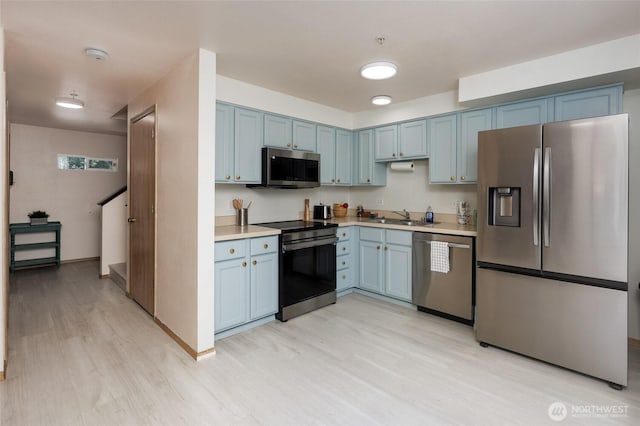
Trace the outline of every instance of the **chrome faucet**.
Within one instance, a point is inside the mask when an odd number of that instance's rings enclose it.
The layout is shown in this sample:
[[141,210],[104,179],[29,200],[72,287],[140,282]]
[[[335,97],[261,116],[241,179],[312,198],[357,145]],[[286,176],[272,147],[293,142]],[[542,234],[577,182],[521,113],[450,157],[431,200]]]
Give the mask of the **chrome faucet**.
[[405,220],[410,220],[410,213],[405,209],[404,208],[402,212],[396,211],[392,211],[392,213],[394,213],[404,217]]

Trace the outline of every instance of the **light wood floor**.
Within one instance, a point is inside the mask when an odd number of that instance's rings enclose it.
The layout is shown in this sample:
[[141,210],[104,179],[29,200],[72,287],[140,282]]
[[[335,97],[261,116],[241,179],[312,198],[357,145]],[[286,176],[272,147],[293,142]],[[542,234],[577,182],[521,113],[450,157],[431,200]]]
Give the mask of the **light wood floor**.
[[610,389],[604,382],[494,348],[480,348],[470,327],[360,295],[346,295],[334,305],[284,323],[274,322],[216,342],[217,354],[197,364],[154,324],[152,319],[109,280],[100,280],[97,261],[12,273],[10,295],[9,365],[6,382],[0,383],[0,425],[9,425],[321,425],[368,425],[489,424],[522,425],[556,424],[547,415],[549,405],[559,400],[572,410],[572,406],[629,406],[625,418],[568,418],[559,424],[640,424],[640,347],[630,347],[630,386],[621,392]]

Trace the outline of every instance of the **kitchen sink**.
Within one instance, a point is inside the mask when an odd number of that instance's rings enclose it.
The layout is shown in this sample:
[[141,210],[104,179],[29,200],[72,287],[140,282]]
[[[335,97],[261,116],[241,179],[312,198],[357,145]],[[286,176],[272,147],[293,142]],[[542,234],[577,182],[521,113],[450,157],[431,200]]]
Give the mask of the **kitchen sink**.
[[368,222],[375,223],[400,225],[411,226],[432,226],[437,224],[440,222],[425,223],[419,220],[394,219],[384,218],[374,218],[372,219],[367,219]]

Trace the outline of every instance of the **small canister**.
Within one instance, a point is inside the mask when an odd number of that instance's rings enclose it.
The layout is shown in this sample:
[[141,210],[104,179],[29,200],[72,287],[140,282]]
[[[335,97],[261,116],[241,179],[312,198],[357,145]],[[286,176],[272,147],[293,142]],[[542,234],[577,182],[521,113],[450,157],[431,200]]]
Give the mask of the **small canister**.
[[243,227],[248,225],[248,208],[241,208],[236,210],[236,225],[239,226]]

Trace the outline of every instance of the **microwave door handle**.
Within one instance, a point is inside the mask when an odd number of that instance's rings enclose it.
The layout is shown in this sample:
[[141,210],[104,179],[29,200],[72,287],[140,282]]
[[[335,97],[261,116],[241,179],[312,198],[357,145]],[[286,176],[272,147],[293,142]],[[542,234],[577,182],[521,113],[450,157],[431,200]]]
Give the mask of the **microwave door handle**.
[[551,147],[545,147],[543,169],[543,224],[544,244],[545,248],[550,246],[550,214],[551,192],[550,182],[551,166]]
[[539,166],[540,148],[535,148],[534,152],[533,169],[533,199],[532,197],[533,205],[533,245],[538,247],[539,243]]

